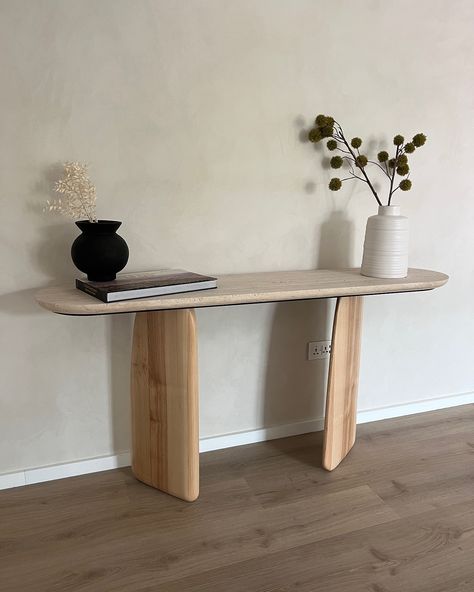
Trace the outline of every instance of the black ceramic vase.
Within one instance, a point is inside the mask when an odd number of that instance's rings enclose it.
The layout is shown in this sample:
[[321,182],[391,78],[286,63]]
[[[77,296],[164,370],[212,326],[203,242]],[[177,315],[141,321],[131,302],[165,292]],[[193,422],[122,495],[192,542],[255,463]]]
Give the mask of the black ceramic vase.
[[72,260],[79,270],[87,274],[88,279],[92,281],[110,281],[116,279],[116,274],[124,268],[129,258],[129,249],[124,239],[115,233],[122,223],[118,221],[106,220],[98,220],[97,222],[83,221],[75,222],[82,232],[75,240],[71,249]]

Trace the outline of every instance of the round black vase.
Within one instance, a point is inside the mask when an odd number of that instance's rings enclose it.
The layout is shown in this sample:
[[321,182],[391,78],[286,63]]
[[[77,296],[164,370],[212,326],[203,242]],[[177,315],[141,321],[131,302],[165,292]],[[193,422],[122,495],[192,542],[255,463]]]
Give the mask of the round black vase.
[[129,258],[129,249],[124,239],[116,233],[122,222],[107,220],[98,220],[97,222],[79,221],[75,223],[82,232],[75,240],[71,248],[71,256],[74,263],[79,270],[87,274],[88,279],[92,281],[110,281],[116,279],[116,274],[124,268]]

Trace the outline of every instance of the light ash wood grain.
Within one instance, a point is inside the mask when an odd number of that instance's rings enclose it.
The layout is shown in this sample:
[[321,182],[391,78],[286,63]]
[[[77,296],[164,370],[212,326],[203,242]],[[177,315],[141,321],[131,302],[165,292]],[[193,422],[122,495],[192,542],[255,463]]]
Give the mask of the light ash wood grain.
[[379,279],[362,276],[359,268],[343,270],[286,271],[224,275],[218,276],[218,288],[199,292],[185,293],[154,298],[139,299],[106,304],[78,290],[72,285],[46,288],[39,291],[36,297],[41,306],[55,313],[73,315],[99,315],[116,313],[189,308],[309,299],[429,290],[442,286],[448,281],[448,275],[434,271],[418,269],[410,269],[407,278],[399,279]]
[[363,296],[338,298],[334,317],[331,348],[326,404],[323,455],[323,467],[330,471],[336,468],[349,452],[354,444],[356,436],[357,395],[358,389],[360,358],[360,343],[362,323],[362,314]]
[[132,469],[136,478],[155,488],[187,501],[193,501],[199,496],[199,436],[197,346],[195,314],[193,310],[173,310],[169,311],[137,313],[135,320],[132,351],[131,382],[132,419]]

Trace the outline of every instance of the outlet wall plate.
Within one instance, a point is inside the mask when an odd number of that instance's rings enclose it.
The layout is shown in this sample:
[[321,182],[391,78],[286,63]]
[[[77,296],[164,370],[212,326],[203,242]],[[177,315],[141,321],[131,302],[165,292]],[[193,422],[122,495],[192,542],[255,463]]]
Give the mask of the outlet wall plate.
[[331,341],[319,341],[315,342],[309,342],[307,349],[307,361],[329,358],[331,351]]

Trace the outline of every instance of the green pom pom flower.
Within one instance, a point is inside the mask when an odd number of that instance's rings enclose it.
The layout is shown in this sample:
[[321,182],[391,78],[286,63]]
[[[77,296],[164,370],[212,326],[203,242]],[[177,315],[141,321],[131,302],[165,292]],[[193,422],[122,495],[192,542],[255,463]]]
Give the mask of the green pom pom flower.
[[330,159],[330,164],[331,168],[336,169],[342,168],[341,167],[343,163],[343,158],[340,156],[335,156]]
[[402,191],[406,191],[410,190],[412,186],[412,182],[409,179],[405,179],[400,182],[399,186]]
[[380,163],[381,162],[385,162],[388,160],[389,156],[388,152],[384,151],[382,151],[378,153],[377,157]]
[[405,146],[405,152],[408,153],[412,153],[415,151],[415,147],[414,143],[410,142],[408,142]]
[[393,142],[395,146],[399,146],[403,144],[404,140],[404,137],[401,135],[399,134],[394,137]]
[[310,142],[315,143],[319,142],[322,138],[321,132],[319,128],[313,128],[309,131],[308,136],[308,138]]
[[337,148],[337,144],[336,140],[332,140],[334,139],[327,141],[327,148],[331,151],[335,150]]
[[364,155],[360,155],[356,157],[355,161],[357,165],[359,168],[363,168],[367,165],[368,161],[367,157]]
[[412,141],[413,141],[414,146],[418,148],[419,147],[423,146],[425,143],[427,138],[426,137],[423,133],[419,133],[414,136]]
[[396,162],[394,158],[391,158],[390,160],[389,158],[388,165],[391,169],[392,168],[395,166],[395,162]]
[[398,166],[396,170],[397,174],[403,176],[408,174],[409,170],[409,165],[407,164],[402,164]]
[[342,187],[342,183],[341,179],[337,178],[332,178],[329,183],[329,189],[333,191],[337,191]]
[[404,165],[408,164],[408,157],[405,155],[407,154],[403,154],[398,157],[398,164],[400,165]]
[[358,148],[362,145],[362,141],[361,138],[357,137],[353,137],[351,141],[351,145],[352,147],[357,149]]
[[334,124],[334,118],[330,116],[322,115],[324,114],[320,114],[316,117],[315,121],[315,125],[319,127],[330,126],[332,127]]
[[320,128],[320,131],[323,138],[330,137],[332,136],[333,132],[333,125],[331,125],[327,124]]

